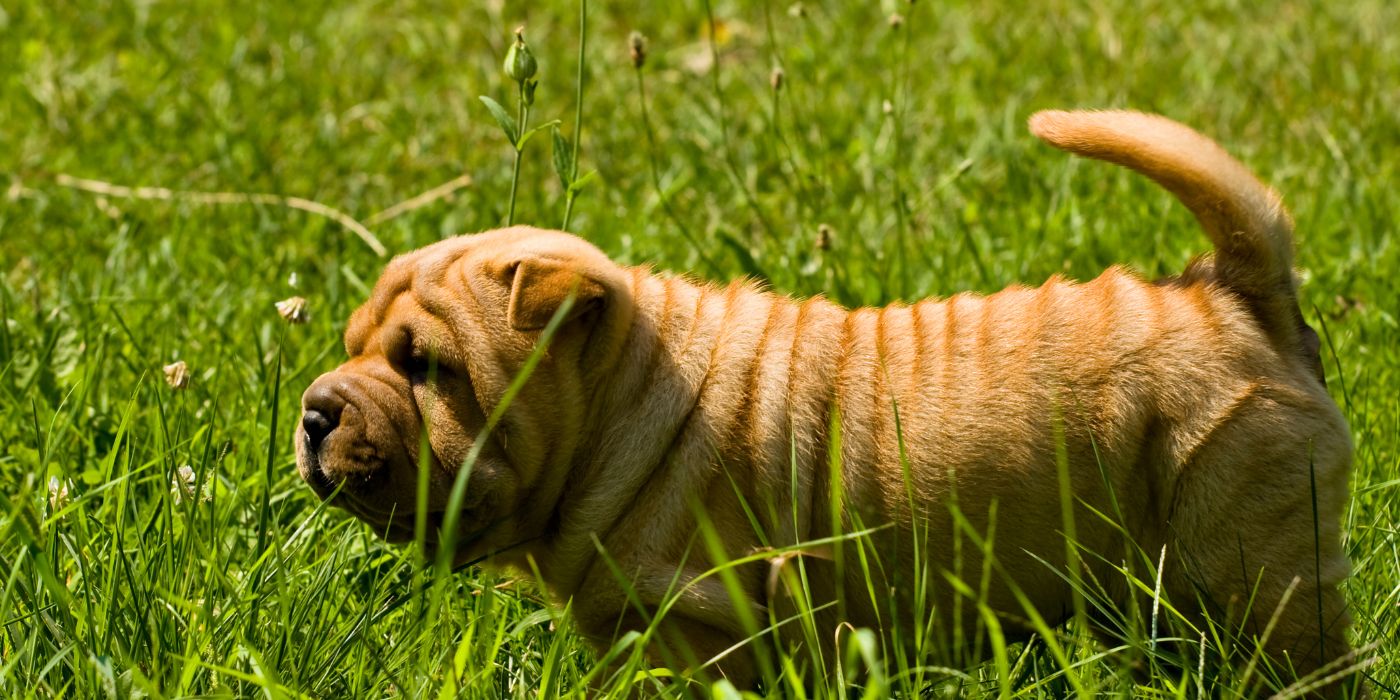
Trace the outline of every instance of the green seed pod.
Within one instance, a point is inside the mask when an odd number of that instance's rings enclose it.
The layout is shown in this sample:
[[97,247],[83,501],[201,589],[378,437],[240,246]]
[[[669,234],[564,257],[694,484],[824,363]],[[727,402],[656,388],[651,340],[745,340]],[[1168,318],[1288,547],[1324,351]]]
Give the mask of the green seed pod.
[[524,41],[523,34],[524,26],[516,29],[515,36],[515,41],[509,49],[504,62],[504,71],[507,76],[518,83],[523,83],[531,78],[536,74],[538,66],[535,58]]

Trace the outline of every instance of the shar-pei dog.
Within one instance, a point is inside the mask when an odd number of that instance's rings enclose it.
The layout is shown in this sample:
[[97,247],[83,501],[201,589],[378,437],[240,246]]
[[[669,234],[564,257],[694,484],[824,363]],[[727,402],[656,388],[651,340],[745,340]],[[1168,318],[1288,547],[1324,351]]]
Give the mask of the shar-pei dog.
[[[1338,585],[1349,574],[1340,533],[1352,453],[1347,423],[1325,388],[1317,335],[1303,320],[1296,297],[1291,219],[1277,195],[1211,140],[1162,116],[1120,112],[1038,112],[1029,122],[1038,137],[1066,151],[1123,165],[1151,177],[1191,209],[1215,247],[1174,277],[1152,282],[1117,266],[1085,284],[1054,277],[1041,286],[850,310],[822,298],[791,299],[744,280],[722,286],[619,264],[574,235],[519,226],[446,240],[393,259],[345,331],[348,360],[307,389],[296,443],[300,473],[316,492],[367,522],[390,541],[443,542],[443,523],[456,521],[451,558],[537,572],[556,600],[572,600],[576,627],[603,650],[624,630],[649,628],[647,654],[657,663],[754,687],[772,647],[807,645],[803,659],[835,658],[842,630],[868,627],[882,634],[888,654],[942,649],[950,659],[975,659],[993,639],[1020,639],[1078,616],[1109,637],[1170,617],[1180,621],[1181,658],[1194,666],[1197,638],[1240,647],[1226,661],[1287,670],[1286,678],[1323,678],[1348,660],[1348,613]],[[468,462],[456,516],[447,514],[455,481]],[[429,512],[416,518],[421,484]]]

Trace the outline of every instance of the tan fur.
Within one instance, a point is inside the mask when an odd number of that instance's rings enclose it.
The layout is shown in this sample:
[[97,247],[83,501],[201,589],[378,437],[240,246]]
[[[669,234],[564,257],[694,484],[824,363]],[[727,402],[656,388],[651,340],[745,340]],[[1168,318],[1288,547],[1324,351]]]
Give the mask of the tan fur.
[[[787,573],[800,560],[817,603],[842,598],[819,616],[825,645],[841,621],[886,630],[934,622],[934,645],[958,660],[978,653],[976,598],[961,597],[947,579],[957,576],[979,591],[1013,638],[1030,631],[1018,593],[1051,625],[1072,615],[1074,598],[1058,572],[1067,568],[1056,449],[1062,433],[1079,550],[1077,575],[1099,583],[1120,608],[1151,607],[1150,595],[1129,588],[1113,566],[1129,565],[1145,582],[1163,546],[1169,554],[1162,582],[1169,601],[1192,618],[1232,619],[1251,635],[1278,616],[1267,650],[1303,674],[1347,651],[1347,617],[1337,585],[1348,573],[1339,545],[1351,450],[1346,423],[1318,379],[1315,353],[1303,339],[1291,277],[1291,225],[1276,196],[1211,141],[1165,118],[1125,112],[1039,113],[1031,128],[1052,144],[1141,170],[1174,192],[1194,211],[1216,243],[1217,258],[1198,262],[1181,277],[1151,283],[1116,267],[1084,285],[1053,278],[1042,286],[849,311],[821,298],[793,300],[741,282],[718,286],[616,265],[590,244],[567,234],[517,227],[448,240],[395,259],[346,331],[350,361],[308,389],[307,408],[336,403],[343,419],[315,456],[298,440],[302,473],[317,469],[343,488],[345,506],[395,539],[410,538],[419,434],[425,424],[431,450],[430,523],[439,523],[453,476],[548,320],[571,292],[579,302],[470,473],[459,562],[492,552],[494,565],[537,566],[557,598],[573,598],[578,629],[601,645],[644,622],[616,577],[619,571],[649,611],[681,589],[651,649],[658,660],[683,666],[706,662],[747,637],[741,607],[767,625],[769,610],[793,610]],[[697,511],[712,525],[730,558],[872,527],[868,538],[738,569],[746,600],[730,600],[701,537]],[[725,654],[713,667],[742,685],[756,680],[752,646]],[[915,621],[914,582],[931,573],[934,593]],[[436,383],[412,378],[414,365],[433,353],[441,370]],[[1315,476],[1322,569],[1315,568],[1311,477]],[[833,521],[831,463],[839,463],[840,523]],[[994,560],[987,569],[975,540],[991,534]],[[800,627],[781,627],[783,639],[802,644]],[[840,452],[833,456],[831,426],[840,423]],[[1292,583],[1291,603],[1275,610]]]

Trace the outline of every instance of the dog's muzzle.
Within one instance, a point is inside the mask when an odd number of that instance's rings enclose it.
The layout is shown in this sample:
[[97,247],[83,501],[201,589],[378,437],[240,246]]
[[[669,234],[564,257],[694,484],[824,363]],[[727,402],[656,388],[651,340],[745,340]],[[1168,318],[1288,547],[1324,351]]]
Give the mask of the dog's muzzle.
[[303,398],[303,412],[300,427],[300,437],[303,457],[300,472],[302,477],[320,498],[326,499],[336,490],[337,482],[327,472],[322,462],[322,449],[330,436],[338,427],[346,401],[340,394],[324,384],[318,382],[308,389]]

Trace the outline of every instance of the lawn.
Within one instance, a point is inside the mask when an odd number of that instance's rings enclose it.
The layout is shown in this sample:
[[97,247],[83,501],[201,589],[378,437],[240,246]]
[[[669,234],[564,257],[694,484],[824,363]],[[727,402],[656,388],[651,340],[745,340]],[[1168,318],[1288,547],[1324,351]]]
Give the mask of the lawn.
[[[516,222],[569,228],[617,258],[717,280],[756,276],[783,292],[861,305],[1042,282],[1055,273],[1086,280],[1116,262],[1154,276],[1174,273],[1210,245],[1188,213],[1155,184],[1105,165],[1074,160],[1037,142],[1023,126],[1037,108],[1127,107],[1164,113],[1214,136],[1281,192],[1296,217],[1304,315],[1323,335],[1328,385],[1351,423],[1357,454],[1345,525],[1355,640],[1380,658],[1367,672],[1379,698],[1400,690],[1400,247],[1391,227],[1400,217],[1400,4],[1386,2],[967,2],[590,3],[582,53],[578,5],[568,2],[128,2],[0,0],[0,572],[0,694],[9,697],[537,697],[597,692],[618,697],[646,666],[624,639],[604,666],[526,576],[471,570],[436,574],[412,549],[388,546],[342,512],[324,510],[295,474],[292,439],[301,391],[344,356],[339,334],[390,256],[453,235],[501,226],[512,207],[513,151],[480,95],[515,109],[516,89],[500,65],[520,23],[541,67],[531,125],[557,120],[586,182],[570,197],[555,171],[549,130],[524,144],[514,206]],[[1150,666],[1144,675],[1073,627],[1055,632],[1062,659],[1041,639],[1003,649],[1013,666],[854,672],[808,691],[837,698],[841,682],[865,686],[852,694],[1062,697],[1077,688],[1150,697],[1195,697],[1199,686],[1231,694],[1231,670],[1203,679]],[[308,300],[309,323],[286,324],[273,304],[292,295]],[[162,367],[186,362],[188,385],[173,390]],[[646,35],[644,66],[629,57],[630,33]]]

